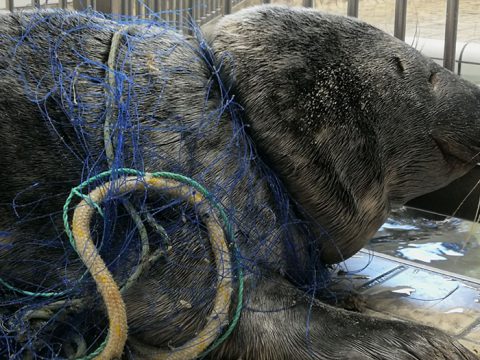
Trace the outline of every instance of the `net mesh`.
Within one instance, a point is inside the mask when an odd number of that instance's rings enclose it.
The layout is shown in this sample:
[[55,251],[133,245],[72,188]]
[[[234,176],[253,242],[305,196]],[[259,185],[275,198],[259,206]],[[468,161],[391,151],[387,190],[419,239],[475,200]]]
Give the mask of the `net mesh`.
[[[17,13],[0,17],[0,136],[4,175],[0,195],[0,358],[86,358],[100,347],[107,335],[108,319],[95,283],[70,243],[62,222],[63,205],[72,188],[106,170],[111,171],[107,180],[114,182],[124,175],[119,169],[129,168],[144,172],[168,171],[189,177],[206,187],[214,201],[222,206],[233,228],[238,250],[232,268],[242,267],[246,277],[260,276],[265,268],[285,273],[292,282],[312,295],[325,288],[329,274],[314,248],[316,240],[297,205],[293,203],[279,180],[262,160],[248,137],[248,127],[242,120],[243,112],[222,74],[225,62],[235,63],[228,54],[215,55],[198,27],[185,16],[193,36],[183,35],[152,13],[147,19],[127,18],[112,20],[108,16],[93,12],[42,11]],[[154,191],[134,191],[120,195],[113,185],[93,219],[90,228],[97,249],[121,289],[128,313],[129,335],[141,342],[172,350],[189,340],[206,322],[216,292],[215,283],[219,270],[215,265],[207,230],[197,208],[190,206],[181,198],[173,198]],[[70,217],[76,204],[102,183],[101,179],[87,184],[67,212]],[[127,345],[125,357],[133,356]],[[119,39],[116,46],[112,41],[116,33]],[[214,332],[211,337],[217,338],[222,332]]]

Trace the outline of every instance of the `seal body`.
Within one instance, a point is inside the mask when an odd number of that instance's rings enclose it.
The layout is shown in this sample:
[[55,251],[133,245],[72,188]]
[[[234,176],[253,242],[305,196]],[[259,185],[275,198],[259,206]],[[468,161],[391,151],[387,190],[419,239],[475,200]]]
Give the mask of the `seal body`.
[[[390,208],[445,185],[470,170],[477,160],[480,125],[480,90],[435,64],[402,42],[360,21],[306,10],[269,6],[253,8],[225,18],[203,39],[186,38],[164,27],[135,25],[124,28],[112,21],[68,12],[21,13],[0,17],[0,166],[8,173],[0,190],[0,242],[0,276],[10,283],[33,292],[70,285],[76,289],[70,298],[93,304],[98,299],[89,278],[77,285],[83,269],[62,233],[60,210],[70,189],[89,177],[109,168],[131,167],[145,171],[171,171],[190,176],[205,185],[226,208],[233,223],[240,252],[237,261],[246,273],[245,302],[240,322],[229,338],[209,355],[213,358],[292,359],[470,359],[475,357],[453,339],[436,330],[408,323],[377,319],[327,306],[314,297],[328,282],[327,263],[336,263],[356,253],[384,221]],[[194,336],[211,310],[216,273],[207,235],[193,210],[158,196],[131,194],[128,200],[165,229],[165,237],[151,225],[148,246],[154,251],[165,248],[167,254],[152,264],[133,285],[124,291],[131,341],[126,355],[149,358],[145,349],[152,347],[177,348]],[[11,336],[1,348],[9,356],[23,356],[26,329],[40,329],[29,340],[31,351],[43,356],[73,356],[67,341],[81,332],[84,343],[98,345],[97,324],[103,324],[102,309],[71,311],[67,302],[41,327],[21,310],[43,309],[45,305],[5,292],[10,308],[3,316],[23,319],[20,329],[10,321],[0,323]],[[134,224],[113,195],[110,204],[94,225],[102,255],[118,283],[125,283],[138,262],[139,247]],[[106,65],[112,52],[111,39],[119,31],[125,34],[111,67]],[[114,144],[114,156],[104,153],[107,144]],[[114,119],[108,127],[109,136],[105,137],[105,120]],[[234,306],[226,310],[233,316]]]

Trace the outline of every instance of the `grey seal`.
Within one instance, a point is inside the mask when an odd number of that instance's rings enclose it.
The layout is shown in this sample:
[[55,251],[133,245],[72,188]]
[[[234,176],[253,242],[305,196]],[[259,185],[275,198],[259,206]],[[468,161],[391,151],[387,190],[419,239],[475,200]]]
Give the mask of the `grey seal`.
[[[480,117],[480,89],[446,70],[404,43],[361,21],[307,10],[263,5],[227,16],[202,40],[184,37],[172,31],[139,24],[125,32],[125,45],[120,49],[115,70],[122,88],[112,90],[104,83],[112,36],[123,28],[110,20],[69,12],[19,13],[0,17],[0,165],[6,175],[0,188],[0,241],[0,276],[18,287],[38,291],[73,284],[84,271],[62,233],[60,210],[69,190],[87,177],[107,168],[102,131],[107,103],[114,104],[118,115],[115,129],[116,163],[148,171],[165,170],[183,173],[204,183],[230,211],[245,272],[245,303],[238,326],[225,342],[208,355],[215,359],[470,359],[476,358],[454,339],[437,330],[412,323],[380,319],[331,307],[318,299],[328,279],[328,264],[337,263],[359,251],[385,220],[390,209],[443,186],[472,169],[479,153]],[[167,230],[171,246],[167,257],[154,263],[124,295],[132,341],[124,356],[142,359],[142,345],[174,349],[195,336],[209,312],[213,295],[212,284],[215,274],[207,236],[195,222],[195,214],[173,204],[167,210],[153,201],[147,204]],[[1,324],[8,337],[0,338],[2,356],[21,357],[31,353],[46,357],[73,357],[72,344],[80,332],[89,346],[99,345],[99,329],[106,322],[91,282],[84,278],[78,297],[89,303],[88,310],[60,312],[41,323],[29,323],[21,310],[42,306],[4,290],[0,293],[7,303]],[[131,220],[119,210],[110,214],[112,222],[99,221],[96,229],[113,275],[120,281],[135,261],[136,246],[130,240]],[[152,234],[152,248],[161,246],[160,240]]]

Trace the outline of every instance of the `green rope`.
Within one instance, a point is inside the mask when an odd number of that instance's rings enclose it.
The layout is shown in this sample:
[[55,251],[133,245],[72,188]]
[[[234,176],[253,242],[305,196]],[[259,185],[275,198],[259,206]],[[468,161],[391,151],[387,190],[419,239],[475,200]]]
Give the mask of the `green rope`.
[[62,296],[70,292],[71,290],[72,289],[68,289],[64,291],[58,292],[32,292],[25,290],[20,289],[10,284],[6,281],[4,279],[0,278],[0,284],[4,286],[6,288],[10,290],[21,294],[26,296],[37,297],[57,297]]
[[[167,172],[156,172],[151,174],[152,177],[158,177],[176,180],[193,188],[201,193],[213,206],[218,211],[226,229],[226,232],[230,241],[230,246],[235,259],[238,255],[232,226],[222,206],[214,200],[212,196],[207,189],[193,179],[179,174]],[[145,173],[133,169],[124,168],[113,171],[109,170],[101,173],[86,180],[76,187],[72,189],[63,207],[63,221],[66,233],[73,248],[77,250],[69,222],[68,213],[70,209],[70,204],[74,196],[78,196],[84,199],[88,196],[82,193],[82,190],[89,185],[112,175],[112,173],[123,175],[135,175],[140,177],[144,177]],[[237,266],[238,291],[237,304],[234,316],[228,328],[221,337],[216,340],[202,355],[202,358],[219,346],[228,338],[235,328],[241,315],[243,301],[244,277],[242,267]],[[0,278],[0,284],[9,289],[27,296],[40,297],[58,297],[67,294],[71,289],[59,292],[32,292],[16,288]],[[108,337],[95,351],[77,360],[90,360],[100,354],[107,342]],[[99,204],[94,204],[92,200],[89,204],[99,210]],[[80,282],[86,274],[85,272],[78,281]]]
[[75,191],[75,195],[85,200],[90,206],[94,207],[101,216],[104,217],[104,215],[103,211],[99,205],[95,202],[90,199],[89,196],[82,193],[78,191]]
[[[150,176],[176,180],[193,188],[200,192],[214,207],[218,211],[226,229],[227,234],[230,241],[230,246],[235,260],[238,255],[238,250],[235,243],[233,229],[226,213],[221,205],[215,201],[209,191],[199,183],[190,178],[180,174],[168,172],[154,172]],[[63,218],[65,230],[73,247],[75,248],[75,243],[71,229],[69,224],[68,215],[69,206],[73,196],[95,181],[111,176],[112,173],[124,175],[135,175],[143,178],[146,174],[137,170],[126,168],[122,168],[114,171],[110,170],[101,173],[87,180],[72,190],[64,205],[63,212]],[[238,265],[237,269],[238,289],[237,307],[229,326],[222,336],[215,341],[201,356],[202,358],[222,344],[231,334],[234,330],[240,318],[243,304],[244,277],[242,267]],[[107,342],[108,336],[103,343],[93,352],[86,356],[77,360],[89,360],[100,354]]]

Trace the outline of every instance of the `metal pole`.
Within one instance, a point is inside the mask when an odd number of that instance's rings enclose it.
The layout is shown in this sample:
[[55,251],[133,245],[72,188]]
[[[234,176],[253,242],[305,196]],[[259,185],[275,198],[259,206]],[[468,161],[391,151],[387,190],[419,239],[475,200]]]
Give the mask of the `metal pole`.
[[405,40],[406,25],[407,7],[407,0],[396,0],[395,11],[394,36],[403,41]]
[[139,2],[137,1],[135,5],[135,15],[141,18],[144,18],[145,13],[144,9],[145,10],[143,2]]
[[307,7],[313,7],[314,3],[313,5],[313,0],[304,0],[303,3],[304,6]]
[[128,8],[127,10],[128,5],[126,0],[122,0],[121,3],[121,15],[127,15],[128,13]]
[[12,12],[14,11],[14,0],[7,0],[7,9]]
[[231,14],[232,10],[232,0],[224,0],[224,9],[223,13],[224,15]]
[[168,0],[164,0],[163,8],[164,14],[164,19],[169,25],[171,20],[170,17],[170,1]]
[[193,21],[192,20],[194,17],[193,11],[194,9],[194,1],[192,0],[187,0],[187,7],[188,15],[186,16],[190,17],[189,21]]
[[68,5],[68,1],[66,0],[61,0],[60,3],[60,5],[62,9],[66,9]]
[[129,16],[133,16],[134,14],[134,7],[133,9],[134,5],[133,0],[128,0],[128,14]]
[[[107,13],[111,13],[116,19],[120,19],[121,15],[123,14],[122,11],[122,5],[124,1],[112,0],[108,0],[108,5],[107,3],[108,9],[109,9]],[[97,12],[98,10],[102,12],[104,11],[100,10],[99,9],[99,4],[97,0],[95,0],[96,4],[93,5],[96,6]]]
[[193,35],[193,28],[192,28],[194,20],[194,15],[193,11],[194,1],[192,0],[187,0],[187,27],[186,25],[187,32],[188,34]]
[[354,17],[358,18],[359,10],[359,0],[348,0],[347,15],[347,16]]
[[176,25],[178,30],[182,30],[183,26],[183,16],[184,16],[183,12],[184,8],[183,7],[183,0],[176,0],[176,16],[177,20]]
[[459,10],[459,0],[448,0],[447,3],[446,19],[445,36],[444,59],[443,66],[449,70],[454,71],[455,67],[455,59],[457,34],[457,30]]
[[263,0],[263,4],[270,4],[271,2],[271,0]]
[[165,0],[159,0],[159,6],[158,4],[159,13],[159,17],[164,21],[168,21],[166,11],[166,7]]
[[198,6],[200,6],[199,17],[199,22],[203,24],[204,21],[206,17],[206,8],[207,6],[205,1],[204,1]]
[[179,9],[178,5],[178,1],[174,0],[172,0],[171,9],[171,27],[175,28],[176,30],[178,27],[178,9]]
[[199,14],[198,1],[196,2],[197,3],[193,2],[192,7],[192,19],[196,22],[197,22],[199,18]]

